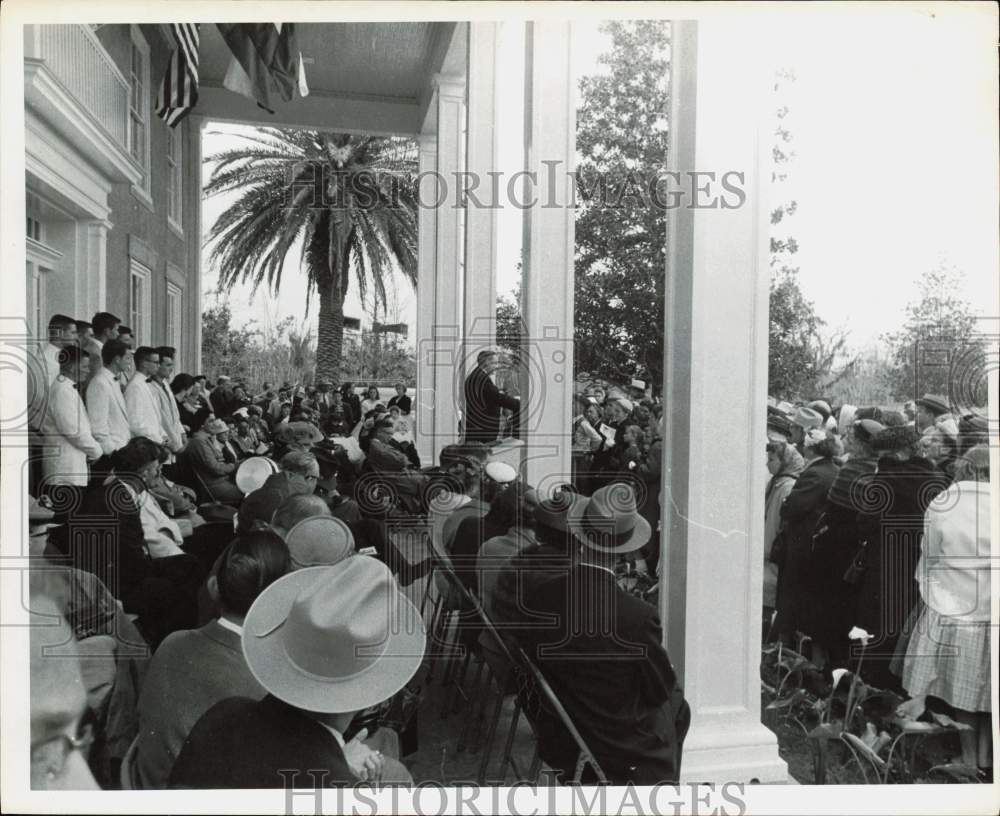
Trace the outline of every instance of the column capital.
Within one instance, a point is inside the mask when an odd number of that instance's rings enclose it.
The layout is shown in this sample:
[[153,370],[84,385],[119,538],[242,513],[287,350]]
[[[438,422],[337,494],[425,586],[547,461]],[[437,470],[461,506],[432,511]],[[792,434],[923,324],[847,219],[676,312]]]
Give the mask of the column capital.
[[465,92],[465,77],[458,74],[438,73],[431,76],[431,84],[438,92],[439,96],[450,96],[448,97],[460,96],[464,98]]

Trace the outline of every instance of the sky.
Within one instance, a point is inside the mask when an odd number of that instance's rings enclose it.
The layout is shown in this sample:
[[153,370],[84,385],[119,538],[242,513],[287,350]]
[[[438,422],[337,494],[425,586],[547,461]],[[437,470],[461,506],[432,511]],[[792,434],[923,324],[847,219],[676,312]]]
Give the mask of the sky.
[[[995,50],[991,52],[989,37],[952,18],[907,12],[840,15],[783,15],[770,27],[769,58],[797,76],[785,92],[794,156],[787,183],[772,191],[773,201],[797,200],[798,212],[784,223],[801,247],[796,255],[802,289],[831,329],[845,329],[850,347],[864,349],[903,323],[907,303],[916,299],[918,277],[941,263],[956,267],[966,275],[965,298],[989,316],[997,313],[996,187],[989,169],[996,166]],[[505,24],[501,37],[498,69],[502,110],[499,169],[512,173],[521,161],[523,123],[518,102],[523,85],[520,27]],[[236,320],[256,319],[263,327],[288,315],[314,322],[316,303],[305,314],[305,276],[292,273],[299,258],[296,250],[286,269],[287,279],[278,297],[252,296],[248,287],[236,287],[228,297]],[[515,284],[521,237],[520,210],[500,210],[497,290],[506,294]],[[598,71],[597,58],[610,44],[595,20],[574,25],[573,64],[578,77]],[[401,280],[388,319],[415,325],[415,295]],[[203,142],[206,156],[233,143],[236,126],[209,125]],[[205,201],[203,220],[206,231],[229,201],[220,197]],[[353,290],[346,305],[346,314],[360,317],[362,308]],[[213,289],[216,276],[205,259],[205,289]]]

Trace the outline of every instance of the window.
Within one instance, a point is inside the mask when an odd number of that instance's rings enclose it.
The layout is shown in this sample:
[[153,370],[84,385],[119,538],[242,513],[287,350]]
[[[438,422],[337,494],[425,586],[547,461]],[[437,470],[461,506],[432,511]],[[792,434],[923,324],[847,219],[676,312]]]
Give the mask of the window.
[[182,232],[182,199],[183,187],[182,158],[183,154],[181,132],[183,125],[179,125],[177,132],[170,128],[166,128],[167,140],[167,179],[168,201],[168,223],[179,232]]
[[151,189],[150,174],[149,122],[150,114],[150,65],[148,45],[137,26],[131,25],[131,37],[129,115],[129,151],[142,169],[142,177],[139,183],[140,190],[149,198]]
[[36,241],[42,242],[44,241],[43,236],[44,234],[41,222],[37,219],[27,215],[26,224],[26,236]]
[[47,323],[44,317],[45,299],[45,274],[48,270],[41,267],[29,260],[26,264],[27,298],[27,314],[30,324],[29,329],[32,333],[32,336],[44,341],[47,336]]
[[180,355],[183,351],[183,346],[181,341],[182,327],[182,290],[175,284],[167,281],[166,288],[166,329],[165,334],[166,344],[179,350]]
[[132,258],[130,274],[129,317],[129,326],[133,329],[136,345],[147,345],[150,341],[150,327],[149,323],[151,311],[150,298],[150,284],[151,270]]

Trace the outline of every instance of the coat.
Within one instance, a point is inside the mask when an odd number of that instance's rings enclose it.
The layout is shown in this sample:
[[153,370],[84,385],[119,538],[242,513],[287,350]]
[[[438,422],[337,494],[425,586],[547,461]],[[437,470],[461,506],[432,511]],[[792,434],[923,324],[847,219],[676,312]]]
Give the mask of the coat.
[[807,464],[783,503],[780,514],[785,538],[785,551],[783,560],[779,565],[777,589],[777,616],[774,623],[776,633],[789,639],[798,630],[810,635],[809,626],[814,609],[811,600],[815,587],[811,569],[812,536],[817,521],[825,509],[828,492],[837,475],[838,467],[831,458],[819,458]]
[[88,415],[83,403],[71,380],[58,376],[50,386],[46,411],[41,423],[41,431],[45,439],[45,445],[54,449],[54,453],[45,455],[42,461],[42,473],[46,484],[65,484],[84,486],[88,483],[88,460],[96,460],[102,456],[103,450],[93,435]]
[[175,761],[186,739],[202,715],[221,700],[236,696],[260,700],[267,694],[252,675],[243,657],[240,635],[214,620],[199,629],[175,632],[166,638],[153,656],[138,704],[139,729],[134,764],[137,787],[145,789],[165,788]]
[[516,398],[508,395],[498,389],[487,373],[477,366],[466,379],[464,384],[465,414],[464,434],[467,442],[477,441],[489,444],[495,442],[500,432],[500,409],[518,410],[521,402]]
[[153,379],[149,384],[151,390],[154,395],[160,415],[160,423],[165,435],[167,447],[175,453],[181,450],[185,443],[184,433],[177,403],[169,387],[159,379]]
[[153,388],[157,387],[150,378],[140,372],[136,372],[127,385],[125,392],[125,398],[132,437],[145,437],[159,444],[166,443],[166,434],[162,425],[160,409]]
[[171,772],[168,784],[169,788],[227,789],[284,788],[289,781],[297,787],[338,787],[357,782],[347,763],[343,750],[331,732],[315,719],[268,694],[260,701],[242,697],[233,697],[215,704],[198,721],[187,737]]
[[[525,615],[551,615],[554,623],[546,627],[536,620],[533,626],[517,632],[517,640],[539,667],[612,784],[677,782],[680,774],[681,749],[690,720],[690,712],[663,643],[663,635],[656,607],[620,589],[611,571],[580,562],[561,575],[535,585],[525,596]],[[578,752],[576,745],[544,705],[539,712],[540,755],[552,767],[573,773]],[[579,603],[581,592],[588,603]]]
[[100,445],[104,454],[108,455],[125,446],[131,438],[130,428],[125,399],[119,382],[108,368],[101,368],[90,381],[86,393],[86,403],[94,437]]
[[774,607],[776,603],[778,572],[778,566],[770,560],[770,554],[781,523],[781,507],[794,485],[797,477],[791,474],[783,473],[775,477],[770,483],[765,498],[764,559],[765,560],[764,579],[763,606]]

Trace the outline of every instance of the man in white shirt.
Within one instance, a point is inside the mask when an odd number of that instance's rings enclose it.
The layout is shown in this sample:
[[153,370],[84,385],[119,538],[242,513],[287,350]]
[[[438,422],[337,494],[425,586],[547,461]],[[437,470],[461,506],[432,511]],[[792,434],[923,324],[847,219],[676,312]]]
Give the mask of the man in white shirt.
[[171,347],[164,346],[156,349],[159,359],[159,366],[149,385],[155,395],[160,414],[160,423],[166,436],[166,445],[173,453],[177,453],[183,449],[187,441],[180,418],[177,403],[169,385],[172,375],[176,350]]
[[117,316],[107,312],[99,312],[94,315],[90,324],[92,333],[85,343],[81,340],[81,347],[90,353],[91,361],[90,381],[94,379],[103,366],[101,351],[105,343],[117,337],[117,328],[121,321]]
[[125,398],[131,437],[145,437],[158,444],[166,444],[166,434],[162,426],[160,410],[153,388],[152,378],[159,368],[159,355],[155,349],[143,346],[136,350],[134,356],[136,371],[129,382],[125,392]]
[[41,426],[45,448],[42,460],[43,485],[46,489],[56,485],[70,485],[81,488],[86,486],[88,481],[88,461],[96,461],[104,453],[92,433],[88,415],[74,385],[87,377],[89,360],[76,345],[68,345],[60,351],[59,359],[60,371],[49,391],[49,397]]
[[103,366],[91,379],[86,392],[86,403],[93,434],[106,456],[125,446],[131,437],[126,401],[117,378],[123,369],[128,350],[124,343],[117,339],[111,339],[104,344],[101,353]]
[[135,337],[131,328],[127,326],[121,325],[118,328],[118,333],[117,338],[123,341],[129,350],[123,373],[119,378],[123,393],[135,372],[135,365],[132,353],[136,346]]
[[76,343],[76,326],[73,318],[60,314],[51,316],[48,327],[48,341],[42,351],[42,364],[45,376],[42,380],[29,379],[29,384],[34,383],[35,387],[28,396],[33,424],[41,424],[41,413],[44,409],[48,388],[55,380],[59,373],[58,354],[64,346]]

